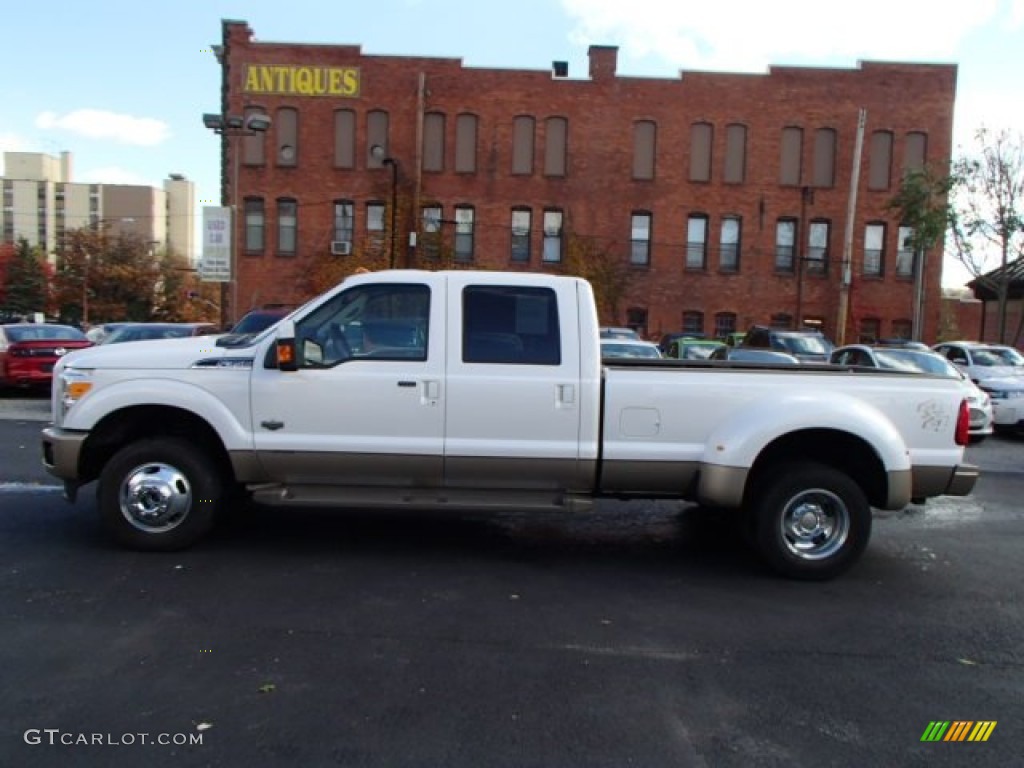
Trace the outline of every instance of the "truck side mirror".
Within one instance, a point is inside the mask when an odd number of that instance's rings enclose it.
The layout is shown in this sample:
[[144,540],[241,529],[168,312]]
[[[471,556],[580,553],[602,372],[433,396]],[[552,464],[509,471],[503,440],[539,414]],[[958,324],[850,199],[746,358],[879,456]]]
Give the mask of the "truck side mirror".
[[280,323],[277,330],[276,345],[277,368],[282,371],[298,371],[298,362],[295,338],[294,321],[286,320]]

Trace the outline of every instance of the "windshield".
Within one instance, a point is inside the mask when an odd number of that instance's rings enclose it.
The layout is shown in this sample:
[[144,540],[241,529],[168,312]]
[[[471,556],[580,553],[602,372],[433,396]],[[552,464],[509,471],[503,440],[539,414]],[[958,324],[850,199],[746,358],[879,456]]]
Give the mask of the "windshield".
[[831,347],[823,337],[812,335],[805,336],[790,336],[780,337],[783,344],[788,352],[795,355],[828,355],[831,351]]
[[880,367],[892,369],[927,373],[954,378],[962,378],[956,368],[946,359],[934,354],[910,350],[875,350],[875,356]]
[[41,340],[86,340],[85,335],[73,327],[26,324],[22,326],[8,326],[5,330],[9,341],[14,342]]
[[192,332],[191,327],[185,326],[123,326],[113,331],[102,339],[101,344],[108,344],[147,340],[177,338],[190,336]]
[[602,356],[607,357],[648,358],[659,358],[660,354],[656,346],[644,344],[612,343],[601,343]]
[[996,360],[992,365],[1001,365],[1017,367],[1024,367],[1024,355],[1010,347],[988,347],[975,353],[976,357],[983,352],[990,356]]

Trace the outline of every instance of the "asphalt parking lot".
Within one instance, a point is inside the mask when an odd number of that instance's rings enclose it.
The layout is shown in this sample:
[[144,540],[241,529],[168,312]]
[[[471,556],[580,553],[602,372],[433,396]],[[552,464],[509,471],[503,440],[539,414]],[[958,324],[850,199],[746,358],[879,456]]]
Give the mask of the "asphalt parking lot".
[[[38,463],[38,420],[0,415],[0,620],[6,629],[0,649],[0,765],[683,766],[1019,765],[1024,694],[1022,586],[1024,582],[1023,440],[995,438],[968,450],[985,471],[973,496],[879,515],[868,554],[849,574],[825,584],[794,583],[768,575],[753,561],[721,516],[681,505],[608,503],[586,517],[386,515],[249,508],[196,549],[174,554],[142,554],[114,548],[99,531],[90,493],[76,506],[65,504]],[[996,722],[986,743],[921,741],[931,722]]]

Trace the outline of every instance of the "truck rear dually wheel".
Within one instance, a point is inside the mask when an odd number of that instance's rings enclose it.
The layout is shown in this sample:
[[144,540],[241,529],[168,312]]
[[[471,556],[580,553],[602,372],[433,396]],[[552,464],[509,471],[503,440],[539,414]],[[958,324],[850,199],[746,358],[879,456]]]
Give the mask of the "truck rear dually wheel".
[[179,550],[192,545],[212,528],[224,496],[224,482],[215,464],[203,450],[179,438],[153,438],[129,444],[116,453],[107,463],[99,477],[98,504],[103,524],[118,542],[133,549],[159,551]]
[[869,540],[872,520],[870,506],[862,489],[847,474],[828,466],[811,462],[794,462],[771,468],[771,478],[760,484],[754,496],[752,510],[756,547],[767,564],[781,574],[798,579],[822,580],[834,577],[849,568],[862,554]]

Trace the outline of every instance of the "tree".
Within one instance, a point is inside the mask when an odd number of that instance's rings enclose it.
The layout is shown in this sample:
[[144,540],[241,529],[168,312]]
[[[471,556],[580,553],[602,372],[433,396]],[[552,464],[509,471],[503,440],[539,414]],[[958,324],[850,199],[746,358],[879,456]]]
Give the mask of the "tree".
[[959,158],[953,166],[957,180],[952,218],[952,243],[956,257],[975,277],[976,285],[997,298],[998,338],[1001,344],[1006,342],[1007,306],[1010,288],[1016,277],[1016,271],[1008,267],[1024,255],[1024,142],[1020,134],[1014,135],[1005,130],[993,133],[982,127],[976,134],[979,156]]
[[624,259],[613,252],[613,247],[601,246],[595,239],[569,233],[568,237],[563,272],[578,276],[589,281],[593,288],[600,321],[606,324],[617,324],[619,316],[620,304],[629,291],[631,281],[634,273]]
[[13,255],[9,260],[3,277],[5,304],[5,309],[20,315],[28,315],[35,312],[45,312],[48,307],[48,290],[47,275],[40,249],[32,247],[26,239],[20,238]]

